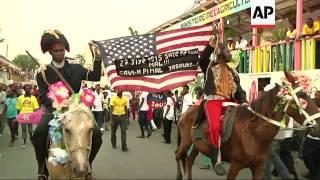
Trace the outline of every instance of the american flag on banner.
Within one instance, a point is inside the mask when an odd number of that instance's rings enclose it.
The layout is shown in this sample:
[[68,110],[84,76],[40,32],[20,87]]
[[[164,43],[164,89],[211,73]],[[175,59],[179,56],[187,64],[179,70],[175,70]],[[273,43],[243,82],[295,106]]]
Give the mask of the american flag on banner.
[[156,34],[149,34],[112,39],[100,41],[96,41],[100,49],[105,67],[105,72],[111,85],[111,88],[118,90],[130,90],[154,92],[160,92],[173,89],[187,84],[195,79],[197,75],[197,70],[183,71],[179,71],[160,75],[133,77],[122,77],[117,75],[115,63],[116,60],[146,57],[172,51],[181,50],[188,50],[198,48],[200,54],[204,49],[208,42],[212,33],[212,24],[200,26],[182,29],[160,32]]

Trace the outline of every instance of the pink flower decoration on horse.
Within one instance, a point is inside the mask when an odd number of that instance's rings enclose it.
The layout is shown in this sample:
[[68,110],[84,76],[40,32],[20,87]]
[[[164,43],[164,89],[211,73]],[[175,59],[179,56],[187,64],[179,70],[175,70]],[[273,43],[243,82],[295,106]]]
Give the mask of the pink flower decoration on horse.
[[95,98],[94,92],[90,89],[88,88],[84,88],[82,93],[80,97],[81,102],[85,104],[87,106],[92,106],[94,102]]
[[308,77],[304,75],[298,75],[294,78],[296,78],[296,83],[303,88],[303,92],[310,93],[312,87],[311,86],[311,79]]
[[70,92],[66,86],[62,81],[59,81],[49,86],[49,93],[48,91],[47,97],[53,101],[53,103],[59,106],[61,106],[70,96]]
[[300,104],[303,109],[305,109],[307,107],[308,103],[305,99],[299,98]]
[[287,88],[281,87],[277,95],[281,97],[284,97],[288,95],[289,93]]

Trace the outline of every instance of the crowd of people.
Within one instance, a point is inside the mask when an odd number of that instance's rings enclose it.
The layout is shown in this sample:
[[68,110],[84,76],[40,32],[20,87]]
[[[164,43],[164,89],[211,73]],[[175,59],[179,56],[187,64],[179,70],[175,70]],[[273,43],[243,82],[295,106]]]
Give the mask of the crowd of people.
[[[183,113],[191,106],[194,104],[195,100],[192,96],[187,85],[183,87],[180,94],[178,90],[159,93],[165,96],[164,106],[156,109],[152,107],[148,101],[149,92],[141,91],[113,91],[107,88],[101,88],[100,84],[96,84],[92,89],[94,91],[95,97],[94,105],[92,107],[92,112],[96,120],[99,130],[102,132],[111,130],[111,142],[113,147],[117,148],[116,133],[118,128],[120,125],[121,132],[122,150],[127,151],[126,136],[126,131],[130,122],[137,120],[141,134],[136,137],[139,138],[149,138],[152,134],[153,131],[163,128],[163,136],[164,140],[163,143],[167,144],[171,144],[171,134],[172,124],[176,125],[179,117]],[[85,84],[80,91],[84,88],[88,88]]]
[[[121,137],[121,150],[125,152],[129,151],[127,143],[127,131],[130,123],[137,120],[141,134],[136,137],[141,139],[151,137],[154,131],[163,128],[163,144],[171,144],[171,134],[172,126],[178,123],[179,117],[188,110],[191,106],[200,104],[202,99],[206,98],[211,104],[215,104],[220,101],[219,109],[222,105],[221,102],[234,98],[240,103],[247,103],[245,94],[240,85],[240,81],[238,76],[234,71],[227,67],[226,63],[232,58],[228,50],[239,49],[243,49],[249,45],[240,35],[236,43],[230,38],[226,47],[220,42],[217,48],[221,48],[222,55],[217,60],[212,69],[208,69],[209,61],[209,57],[212,53],[216,43],[211,39],[204,52],[208,56],[202,56],[199,62],[202,72],[212,78],[216,78],[221,80],[213,83],[207,80],[204,89],[196,88],[196,97],[193,97],[188,85],[181,87],[181,93],[178,90],[161,92],[165,95],[164,106],[156,109],[151,106],[148,102],[148,97],[151,92],[119,91],[114,91],[96,84],[94,87],[90,87],[94,93],[95,97],[94,104],[90,107],[96,121],[97,127],[94,127],[92,140],[92,147],[89,159],[91,165],[101,146],[102,142],[101,135],[107,131],[111,130],[111,146],[116,149],[117,147],[117,130],[120,125]],[[93,57],[95,57],[93,71],[86,70],[82,66],[70,64],[65,60],[64,54],[66,50],[69,51],[69,45],[64,36],[58,31],[48,31],[44,33],[41,42],[41,48],[44,53],[48,51],[52,57],[52,63],[45,72],[37,74],[37,84],[39,87],[28,84],[10,85],[8,86],[0,85],[0,136],[2,135],[5,124],[8,124],[11,136],[9,142],[9,146],[14,146],[19,134],[19,126],[21,130],[22,143],[21,148],[26,148],[28,141],[28,135],[32,142],[35,149],[36,156],[38,163],[38,171],[39,179],[47,177],[48,173],[43,166],[46,155],[46,142],[48,134],[48,123],[53,117],[54,108],[47,96],[48,90],[48,85],[56,82],[62,79],[67,84],[69,84],[71,90],[76,93],[83,91],[88,88],[85,84],[81,87],[82,80],[95,81],[99,81],[101,73],[101,56],[97,50],[92,49]],[[273,164],[278,174],[284,178],[298,178],[294,166],[288,138],[292,138],[292,132],[285,135],[276,137],[273,144],[271,153],[268,159],[265,171],[265,179],[270,179]],[[314,177],[318,176],[320,163],[315,157],[320,148],[319,145],[320,138],[319,132],[309,133],[309,131],[306,135],[303,148],[303,159],[310,172],[306,177],[313,179]],[[42,119],[38,126],[34,130],[32,125],[19,124],[15,119],[18,115],[37,111],[41,107],[46,107],[46,115]],[[309,18],[304,28],[302,37],[319,34],[319,23],[314,22]],[[288,32],[288,37],[293,38],[294,34],[294,26],[290,26],[290,32]],[[195,147],[203,143],[201,139],[197,139],[194,143]],[[292,123],[288,123],[288,128],[292,127]],[[204,166],[210,167],[209,163]],[[207,69],[211,71],[206,73]]]
[[[151,136],[153,131],[163,128],[163,143],[170,144],[171,142],[171,133],[172,125],[176,125],[179,117],[183,113],[191,106],[194,104],[195,100],[192,96],[187,85],[183,87],[181,93],[177,90],[173,92],[169,91],[161,93],[166,96],[164,104],[165,106],[154,110],[148,103],[148,98],[149,92],[127,91],[113,91],[107,88],[101,87],[100,84],[97,84],[91,88],[94,93],[95,97],[94,103],[91,109],[99,129],[102,132],[111,130],[111,142],[113,147],[116,148],[116,133],[119,126],[121,130],[121,134],[122,150],[127,151],[126,136],[126,131],[130,122],[138,121],[141,132],[136,138],[147,138]],[[28,136],[31,137],[33,132],[33,127],[30,123],[29,125],[17,123],[16,116],[19,114],[34,112],[40,108],[42,104],[39,97],[39,90],[37,85],[25,84],[12,84],[8,86],[1,84],[0,87],[0,115],[0,136],[2,136],[6,122],[10,130],[11,138],[8,145],[13,147],[19,133],[19,127],[21,127],[21,136],[23,141],[21,147],[22,148],[26,148]],[[88,88],[86,84],[80,90],[80,94],[84,88]]]
[[18,114],[22,114],[34,112],[40,108],[38,98],[37,100],[38,94],[38,89],[36,85],[34,86],[27,84],[23,85],[19,84],[12,84],[8,86],[1,84],[0,87],[0,136],[2,136],[4,129],[6,123],[9,128],[11,137],[10,141],[9,146],[13,146],[19,134],[19,127],[21,127],[21,136],[23,141],[21,147],[22,148],[26,148],[28,136],[29,134],[29,138],[31,138],[33,131],[32,125],[20,124],[16,121],[16,117]]

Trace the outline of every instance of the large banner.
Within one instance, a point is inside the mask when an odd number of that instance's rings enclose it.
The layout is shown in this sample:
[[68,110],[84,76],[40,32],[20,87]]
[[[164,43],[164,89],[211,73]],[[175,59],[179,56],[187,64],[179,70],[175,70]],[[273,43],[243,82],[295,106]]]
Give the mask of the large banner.
[[[197,76],[198,72],[195,66],[195,57],[197,56],[197,52],[201,53],[207,45],[211,35],[212,35],[212,24],[201,26],[199,26],[181,29],[150,34],[139,35],[135,36],[123,37],[99,41],[96,41],[100,50],[107,77],[112,89],[119,90],[129,90],[153,92],[162,92],[180,87],[193,81]],[[119,62],[118,66],[115,65]]]
[[149,93],[149,95],[147,97],[147,103],[149,106],[150,107],[154,109],[159,109],[163,108],[166,104],[166,101],[167,97],[162,93]]
[[115,61],[117,73],[120,76],[126,76],[131,77],[151,75],[157,75],[174,72],[180,71],[191,70],[197,70],[198,55],[199,53],[198,49],[192,49],[194,50],[182,51],[178,51],[170,52],[158,55],[147,57],[131,59],[121,59]]
[[[176,27],[176,24],[175,27],[178,28],[184,28],[206,24],[212,22],[221,18],[235,13],[246,9],[250,8],[251,6],[250,0],[228,0],[215,6],[201,13],[187,19],[179,23],[180,27]],[[263,2],[265,1],[259,0]]]

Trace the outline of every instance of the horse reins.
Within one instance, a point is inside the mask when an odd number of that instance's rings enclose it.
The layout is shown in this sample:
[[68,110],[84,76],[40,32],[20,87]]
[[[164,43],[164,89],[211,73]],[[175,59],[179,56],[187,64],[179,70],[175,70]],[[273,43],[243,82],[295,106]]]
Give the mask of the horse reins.
[[[247,109],[255,115],[268,122],[275,125],[283,128],[287,130],[292,129],[303,129],[315,126],[318,124],[314,120],[320,117],[320,112],[315,114],[311,116],[306,112],[300,104],[298,98],[296,94],[297,93],[302,90],[302,87],[299,87],[293,90],[291,87],[286,87],[291,89],[288,91],[291,96],[295,102],[296,106],[297,106],[299,111],[301,111],[306,118],[306,119],[303,124],[303,127],[297,128],[286,128],[282,127],[280,122],[273,119],[267,117],[255,111],[250,107],[248,105]],[[285,114],[290,104],[290,101],[287,100],[284,110],[284,112]],[[311,123],[309,126],[308,123]]]
[[[216,45],[214,49],[213,53],[215,56],[216,59],[217,57],[216,53],[219,43],[220,34],[219,36],[219,31],[218,29],[220,28],[216,24],[212,24],[214,25],[212,26],[218,30],[218,32],[216,36]],[[215,61],[211,60],[207,68],[206,73],[206,77],[208,77],[208,72],[212,66],[212,63]],[[208,78],[205,78],[204,83],[205,85]]]

